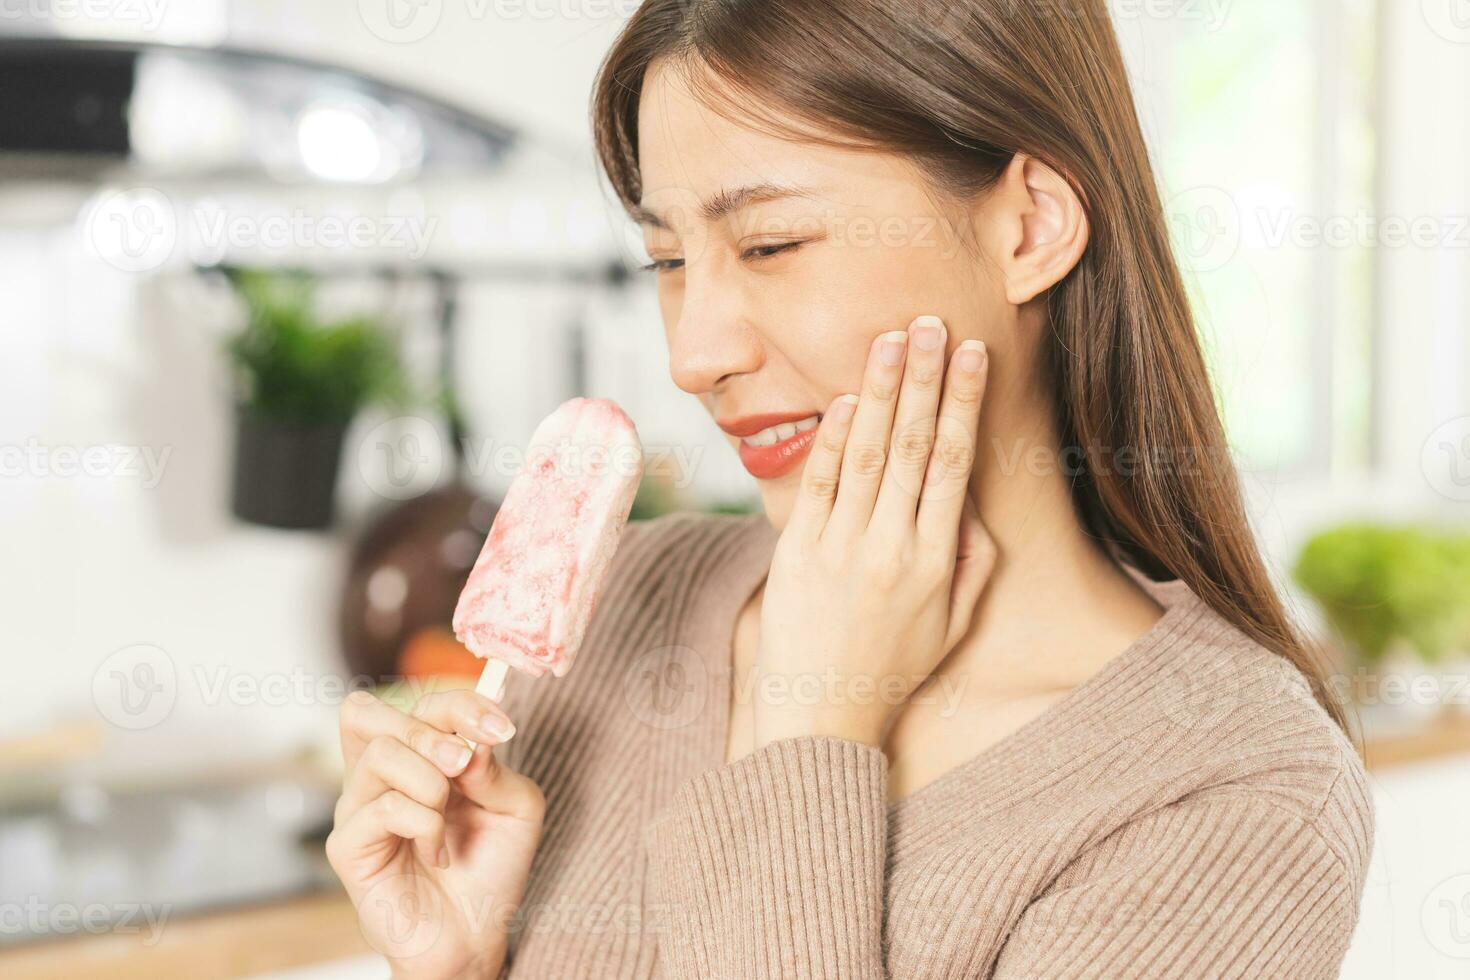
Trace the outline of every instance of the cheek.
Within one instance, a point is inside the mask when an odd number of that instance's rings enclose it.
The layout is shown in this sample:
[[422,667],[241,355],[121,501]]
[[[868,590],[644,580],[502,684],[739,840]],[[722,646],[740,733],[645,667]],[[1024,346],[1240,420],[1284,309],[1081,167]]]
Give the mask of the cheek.
[[775,328],[766,330],[767,351],[775,350],[805,382],[810,393],[818,397],[821,410],[837,395],[856,390],[862,376],[867,352],[873,337],[884,329],[875,327],[870,312],[865,312],[860,304],[843,298],[824,301],[808,299],[804,302],[794,302],[769,322]]
[[771,306],[764,321],[776,327],[769,339],[818,388],[831,396],[858,391],[873,338],[884,332],[905,329],[914,318],[925,313],[943,313],[954,307],[950,297],[934,288],[947,278],[937,273],[929,256],[910,254],[907,250],[874,246],[837,245],[824,247],[824,253],[798,276],[772,283],[762,299]]

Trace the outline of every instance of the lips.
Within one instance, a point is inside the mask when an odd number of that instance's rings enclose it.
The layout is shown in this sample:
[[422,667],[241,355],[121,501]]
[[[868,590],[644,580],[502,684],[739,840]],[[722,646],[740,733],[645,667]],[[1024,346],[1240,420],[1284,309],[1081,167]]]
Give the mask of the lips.
[[[776,479],[793,471],[802,463],[815,440],[818,413],[810,412],[770,413],[717,420],[717,424],[727,433],[741,440],[737,451],[742,463],[753,476],[762,480]],[[782,427],[796,429],[788,434]],[[773,435],[771,429],[783,429]]]

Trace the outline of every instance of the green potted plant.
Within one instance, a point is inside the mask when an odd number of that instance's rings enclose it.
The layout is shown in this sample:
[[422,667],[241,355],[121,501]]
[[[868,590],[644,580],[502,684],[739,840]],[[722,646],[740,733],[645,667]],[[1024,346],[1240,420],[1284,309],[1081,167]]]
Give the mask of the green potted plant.
[[238,390],[232,511],[248,522],[283,528],[322,528],[331,523],[342,444],[348,424],[361,408],[372,402],[402,402],[407,386],[392,333],[378,320],[365,315],[325,322],[315,314],[315,282],[305,275],[239,270],[229,276],[247,311],[247,324],[228,344]]
[[[1387,678],[1398,678],[1397,690],[1406,690],[1426,674],[1435,675],[1434,687],[1451,662],[1462,658],[1470,645],[1470,536],[1432,528],[1358,523],[1333,528],[1315,535],[1305,545],[1294,567],[1294,578],[1312,596],[1361,669],[1372,672],[1381,696],[1369,695],[1369,706],[1389,696]],[[1423,714],[1437,712],[1441,704],[1421,704],[1404,695],[1406,703],[1395,707],[1424,708]]]

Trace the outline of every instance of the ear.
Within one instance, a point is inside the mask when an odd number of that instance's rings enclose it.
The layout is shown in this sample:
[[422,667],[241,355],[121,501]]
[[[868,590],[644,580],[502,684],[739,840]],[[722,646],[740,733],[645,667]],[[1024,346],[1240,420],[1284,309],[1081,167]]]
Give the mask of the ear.
[[982,207],[984,224],[991,239],[991,253],[999,263],[1008,302],[1017,306],[1030,302],[1064,279],[1079,262],[1089,241],[1090,225],[1079,195],[1060,173],[1033,157],[1017,153]]

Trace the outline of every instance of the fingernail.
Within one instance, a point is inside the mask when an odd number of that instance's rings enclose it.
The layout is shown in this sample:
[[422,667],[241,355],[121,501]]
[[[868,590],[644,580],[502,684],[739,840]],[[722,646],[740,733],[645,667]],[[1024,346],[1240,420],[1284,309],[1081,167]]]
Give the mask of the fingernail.
[[881,362],[887,366],[895,366],[902,360],[907,339],[907,333],[896,331],[880,336],[879,354]]
[[487,713],[478,720],[477,727],[482,734],[502,742],[510,739],[516,732],[515,726],[507,719],[498,715]]
[[449,853],[446,847],[441,847],[437,856],[437,863],[439,868],[446,869],[450,866],[450,862]]
[[851,394],[845,394],[836,399],[829,408],[827,415],[837,422],[846,422],[852,418],[858,401],[858,396]]
[[467,746],[461,743],[443,742],[436,748],[435,755],[437,762],[446,773],[452,775],[459,773],[468,765],[474,752]]
[[919,317],[914,323],[913,332],[913,339],[915,346],[924,351],[933,351],[937,349],[943,344],[944,328],[942,321],[938,317],[930,316]]
[[961,344],[956,353],[956,357],[960,370],[971,373],[978,373],[986,357],[986,349],[984,343],[976,340],[966,340]]

